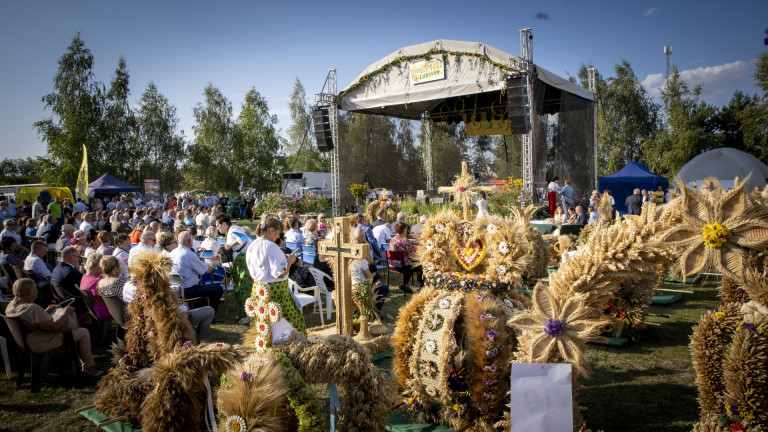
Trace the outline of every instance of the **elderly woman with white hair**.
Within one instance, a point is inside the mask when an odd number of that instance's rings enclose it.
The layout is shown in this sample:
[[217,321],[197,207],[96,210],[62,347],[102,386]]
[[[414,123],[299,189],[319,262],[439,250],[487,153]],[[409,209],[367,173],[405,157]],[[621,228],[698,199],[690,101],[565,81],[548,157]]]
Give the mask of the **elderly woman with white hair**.
[[[70,316],[75,313],[74,308],[67,306],[64,313],[54,321],[52,314],[56,310],[56,305],[50,305],[44,309],[35,303],[38,293],[37,284],[30,278],[21,278],[14,283],[13,288],[14,298],[6,308],[6,316],[19,319],[40,330],[39,332],[32,332],[27,335],[27,342],[31,350],[36,353],[42,353],[63,346],[64,342],[64,333],[50,333],[60,330],[65,324]],[[87,329],[78,327],[71,332],[74,340],[79,358],[82,364],[82,372],[92,377],[99,377],[105,373],[96,369],[91,350],[90,334]]]

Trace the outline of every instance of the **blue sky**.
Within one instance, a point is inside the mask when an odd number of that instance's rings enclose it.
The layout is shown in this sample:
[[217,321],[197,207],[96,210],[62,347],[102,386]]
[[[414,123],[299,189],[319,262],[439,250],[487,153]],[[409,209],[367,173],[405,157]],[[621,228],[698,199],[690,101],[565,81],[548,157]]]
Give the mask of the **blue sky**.
[[238,111],[245,93],[253,86],[267,99],[271,112],[278,115],[280,130],[289,127],[288,99],[296,77],[302,81],[310,98],[321,89],[329,67],[337,67],[339,91],[349,84],[365,67],[401,47],[438,39],[479,41],[519,56],[519,28],[532,26],[534,63],[563,76],[576,73],[581,63],[592,62],[604,76],[613,76],[613,67],[622,57],[630,62],[638,78],[656,95],[664,69],[663,45],[673,45],[672,61],[689,81],[703,85],[703,98],[718,107],[727,103],[735,89],[755,94],[752,77],[755,59],[766,47],[762,44],[768,24],[768,1],[633,1],[463,2],[279,1],[156,1],[78,0],[24,1],[4,0],[0,4],[0,157],[45,156],[45,145],[33,129],[34,122],[50,115],[39,99],[52,90],[57,61],[78,31],[95,58],[95,77],[108,86],[120,56],[125,56],[131,77],[131,101],[135,103],[151,79],[175,107],[187,140],[192,140],[192,108],[202,100],[202,90],[209,82],[220,88]]

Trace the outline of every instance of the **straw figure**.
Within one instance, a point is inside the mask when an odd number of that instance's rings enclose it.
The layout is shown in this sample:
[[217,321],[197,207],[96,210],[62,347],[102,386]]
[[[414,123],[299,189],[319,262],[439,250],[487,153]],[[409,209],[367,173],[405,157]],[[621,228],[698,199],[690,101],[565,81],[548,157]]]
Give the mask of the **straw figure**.
[[690,347],[698,385],[701,420],[693,429],[700,432],[747,431],[763,431],[768,429],[768,365],[768,282],[763,276],[768,244],[768,209],[763,202],[748,195],[744,188],[746,183],[737,180],[733,189],[726,191],[715,181],[698,192],[682,187],[682,208],[674,216],[680,222],[694,225],[688,231],[678,228],[668,237],[684,246],[687,253],[680,258],[679,265],[686,275],[709,268],[721,271],[724,277],[719,290],[724,303],[705,314],[694,328]]
[[402,308],[392,338],[395,355],[393,366],[399,389],[407,394],[402,400],[405,410],[417,421],[430,421],[450,424],[457,429],[470,426],[477,430],[489,430],[502,418],[509,388],[507,369],[517,344],[515,332],[506,325],[506,320],[527,306],[528,300],[512,288],[519,285],[532,260],[533,250],[523,230],[508,219],[495,216],[473,221],[462,220],[450,213],[445,212],[427,221],[422,232],[419,258],[423,265],[427,285]]
[[227,344],[194,345],[194,333],[186,317],[179,309],[179,300],[171,290],[169,282],[170,260],[161,254],[145,253],[136,257],[131,271],[137,288],[134,301],[127,308],[132,318],[127,325],[125,344],[113,346],[116,365],[99,383],[95,399],[96,410],[107,415],[137,421],[145,431],[195,431],[200,430],[207,377],[219,375],[243,354],[236,350],[230,350]]

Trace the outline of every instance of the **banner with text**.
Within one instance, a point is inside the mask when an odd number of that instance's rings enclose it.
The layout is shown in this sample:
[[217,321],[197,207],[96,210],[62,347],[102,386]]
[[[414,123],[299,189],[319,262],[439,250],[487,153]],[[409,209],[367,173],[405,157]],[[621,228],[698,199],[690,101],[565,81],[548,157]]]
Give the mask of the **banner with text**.
[[432,59],[415,63],[410,65],[410,77],[412,85],[444,79],[445,77],[445,69],[444,62],[440,59]]

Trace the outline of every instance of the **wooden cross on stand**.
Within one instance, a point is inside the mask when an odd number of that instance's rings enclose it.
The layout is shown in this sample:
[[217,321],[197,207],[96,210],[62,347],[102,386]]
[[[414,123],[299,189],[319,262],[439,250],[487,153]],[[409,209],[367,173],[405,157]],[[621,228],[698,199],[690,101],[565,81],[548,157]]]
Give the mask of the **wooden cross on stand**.
[[477,181],[470,176],[468,170],[468,166],[466,161],[462,161],[462,173],[450,187],[438,187],[438,193],[449,193],[453,195],[456,202],[460,202],[462,205],[464,220],[469,220],[469,209],[475,194],[482,191],[487,192],[491,192],[496,189],[492,186],[476,186]]
[[335,281],[335,288],[334,297],[337,307],[336,329],[339,334],[353,334],[353,328],[352,317],[355,306],[352,297],[352,280],[349,270],[349,264],[351,259],[364,259],[370,255],[369,245],[365,243],[355,243],[350,241],[350,223],[348,217],[333,218],[333,238],[318,243],[318,253],[329,256],[334,257],[333,270]]

